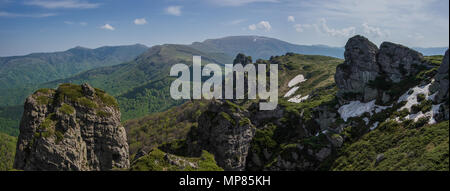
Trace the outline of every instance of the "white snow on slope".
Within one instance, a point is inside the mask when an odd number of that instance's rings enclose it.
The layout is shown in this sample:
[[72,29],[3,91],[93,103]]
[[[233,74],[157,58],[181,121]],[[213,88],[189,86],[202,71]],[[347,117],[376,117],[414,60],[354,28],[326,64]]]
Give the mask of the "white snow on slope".
[[[431,100],[434,98],[435,94],[431,95],[429,95],[430,91],[429,90],[431,83],[424,86],[417,86],[411,89],[401,96],[397,102],[399,103],[403,101],[406,101],[406,104],[397,110],[400,111],[406,108],[409,111],[411,111],[411,107],[414,105],[419,104],[417,100],[417,96],[420,94],[424,94],[425,95],[427,100]],[[410,95],[409,93],[412,91],[412,92]]]
[[288,91],[284,96],[285,98],[288,97],[292,96],[299,88],[298,86],[296,87],[295,87]]
[[366,117],[362,119],[364,120],[366,125],[370,124],[369,123],[369,119]]
[[371,131],[377,128],[379,124],[379,122],[378,121],[374,123],[370,129]]
[[307,78],[306,80],[302,74],[301,74],[299,75],[298,75],[291,80],[288,84],[288,87],[292,87],[307,80]]
[[365,103],[363,103],[359,101],[351,101],[349,104],[341,106],[338,111],[344,121],[347,121],[348,118],[354,117],[358,117],[367,112],[371,114],[380,112],[383,110],[393,106],[379,106],[375,104],[375,100]]
[[309,95],[302,97],[301,97],[300,93],[299,95],[297,95],[287,101],[294,103],[300,103],[308,99],[309,97]]
[[[429,111],[425,113],[424,113],[421,111],[415,114],[410,114],[404,118],[402,119],[405,120],[412,120],[415,122],[416,122],[421,118],[425,117],[429,117],[428,125],[429,124],[435,124],[436,122],[435,118],[434,120],[434,115],[439,113],[439,109],[441,105],[442,104],[437,104],[439,105],[432,105],[432,109]],[[400,121],[399,118],[396,118],[396,121]]]

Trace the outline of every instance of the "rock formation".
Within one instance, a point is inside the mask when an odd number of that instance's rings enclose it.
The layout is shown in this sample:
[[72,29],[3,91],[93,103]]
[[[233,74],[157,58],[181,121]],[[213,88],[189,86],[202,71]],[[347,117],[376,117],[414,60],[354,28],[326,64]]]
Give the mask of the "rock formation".
[[217,101],[213,101],[209,106],[208,110],[203,113],[199,118],[198,121],[199,126],[196,128],[192,128],[189,136],[187,140],[189,153],[197,153],[202,150],[206,150],[214,155],[218,165],[225,170],[233,170],[231,171],[245,170],[246,159],[252,138],[253,138],[255,132],[255,128],[248,118],[248,112],[232,102],[227,101],[223,102]]
[[376,98],[376,90],[368,86],[368,82],[375,80],[380,74],[380,69],[378,63],[377,65],[376,57],[379,51],[376,45],[371,42],[366,38],[362,36],[356,36],[349,39],[345,47],[344,58],[345,56],[345,62],[337,67],[335,77],[336,83],[339,89],[338,96],[341,97],[348,97],[351,95],[355,96],[355,99],[369,101]]
[[437,73],[434,79],[435,79],[436,84],[438,84],[438,93],[435,98],[436,103],[440,103],[449,99],[449,51],[447,50],[444,57],[443,61],[439,68],[438,67]]
[[390,84],[394,83],[398,83],[406,79],[410,76],[415,75],[423,68],[432,68],[423,58],[422,54],[416,51],[401,45],[388,42],[381,43],[380,49],[366,38],[358,35],[350,38],[345,47],[345,62],[337,67],[335,76],[335,80],[339,90],[337,95],[341,103],[345,103],[348,101],[357,100],[365,102],[371,101],[378,98],[384,103],[392,101],[392,96],[387,93]]
[[430,90],[432,93],[436,93],[436,95],[434,99],[434,102],[438,104],[443,103],[442,105],[443,111],[440,112],[444,114],[441,118],[442,121],[442,119],[449,120],[449,75],[448,71],[449,67],[449,51],[447,50],[441,65],[440,66],[437,71],[437,73],[434,78],[435,82],[431,85]]
[[61,84],[57,90],[49,89],[42,89],[27,98],[24,107],[24,112],[20,126],[20,132],[14,164],[14,168],[26,170],[62,171],[69,170],[81,171],[100,170],[110,170],[114,168],[129,168],[129,157],[126,133],[120,122],[120,113],[116,100],[101,90],[93,88],[86,84],[81,86],[69,84]]
[[418,66],[424,66],[428,67],[424,61],[422,54],[416,51],[402,45],[396,44],[389,42],[383,42],[380,47],[377,63],[380,65],[381,71],[384,74],[388,77],[391,82],[397,83],[405,79],[409,76],[414,75],[420,71]]

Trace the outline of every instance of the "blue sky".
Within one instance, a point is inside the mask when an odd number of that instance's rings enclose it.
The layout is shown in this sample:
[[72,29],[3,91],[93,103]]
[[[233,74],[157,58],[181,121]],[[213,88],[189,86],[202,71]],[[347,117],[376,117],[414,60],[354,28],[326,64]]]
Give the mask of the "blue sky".
[[332,46],[344,46],[348,38],[360,33],[379,45],[383,41],[390,41],[416,47],[440,47],[449,45],[449,0],[294,0],[106,0],[102,1],[94,0],[0,0],[0,56],[20,55],[36,52],[62,51],[77,46],[93,48],[108,45],[123,45],[139,43],[149,46],[168,43],[187,44],[197,41],[234,35],[258,35],[272,37],[296,44],[322,44]]

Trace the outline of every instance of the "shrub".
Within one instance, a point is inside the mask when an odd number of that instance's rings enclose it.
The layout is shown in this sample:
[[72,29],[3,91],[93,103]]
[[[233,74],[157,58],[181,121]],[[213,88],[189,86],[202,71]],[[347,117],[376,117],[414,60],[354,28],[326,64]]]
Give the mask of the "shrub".
[[425,101],[425,97],[426,98],[424,94],[418,94],[417,97],[417,102],[419,102],[419,103],[423,101],[424,99]]
[[60,100],[58,101],[63,102],[65,98],[69,99],[71,101],[75,101],[79,98],[83,97],[82,90],[81,86],[67,83],[68,84],[63,84],[59,86],[56,92],[57,92],[57,100]]
[[104,104],[108,106],[112,106],[118,108],[119,106],[119,105],[116,99],[113,97],[107,94],[103,91],[101,91],[97,89],[96,94],[100,99],[103,103]]
[[100,110],[101,111],[97,111],[96,115],[100,117],[108,117],[112,116],[112,114],[108,112]]
[[74,113],[75,113],[75,109],[71,106],[66,104],[62,104],[62,105],[59,109],[59,111],[65,114],[70,115]]
[[98,107],[96,103],[95,103],[91,100],[85,97],[80,98],[78,99],[78,103],[79,103],[83,106],[89,108],[96,108]]
[[41,105],[46,105],[50,103],[51,102],[51,98],[50,98],[47,96],[38,96],[36,99],[38,104]]

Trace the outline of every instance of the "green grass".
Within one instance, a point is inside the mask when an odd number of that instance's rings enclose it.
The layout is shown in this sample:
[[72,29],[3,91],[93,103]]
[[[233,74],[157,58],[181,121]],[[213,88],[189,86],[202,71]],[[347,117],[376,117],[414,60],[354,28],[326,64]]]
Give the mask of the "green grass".
[[[134,46],[109,47],[105,47],[98,49],[76,49],[66,52],[44,53],[33,54],[24,56],[4,57],[0,60],[1,69],[0,67],[0,106],[9,106],[22,104],[28,95],[32,94],[36,90],[43,87],[50,88],[56,87],[57,84],[52,86],[42,86],[40,84],[68,77],[87,70],[107,66],[116,65],[133,59],[140,54],[147,50],[147,48],[139,45]],[[47,89],[41,89],[42,92]]]
[[59,111],[67,115],[71,115],[71,114],[75,113],[75,109],[71,106],[66,104],[62,104],[62,105],[59,109]]
[[0,133],[0,171],[5,171],[12,170],[14,161],[14,158],[16,150],[16,146],[17,138],[3,133]]
[[434,55],[432,56],[424,56],[424,59],[430,63],[436,66],[440,66],[442,62],[444,56],[442,55]]
[[78,99],[78,103],[79,103],[83,106],[88,108],[93,109],[97,108],[98,106],[96,103],[89,99],[85,97],[80,98]]
[[196,122],[198,118],[206,109],[208,105],[208,101],[196,101],[192,102],[190,101],[178,107],[174,107],[164,112],[151,114],[141,118],[130,120],[124,123],[127,133],[130,149],[130,155],[134,155],[141,148],[153,148],[158,146],[158,145],[171,142],[175,140],[185,139],[192,126],[197,124]]
[[[418,125],[414,128],[408,128],[405,123],[387,122],[383,123],[375,130],[365,135],[359,140],[351,144],[346,145],[342,150],[339,157],[335,160],[331,170],[365,170],[391,170],[409,170],[432,170],[449,171],[449,122],[445,121],[434,125]],[[378,154],[384,154],[385,159],[376,164],[375,159]]]
[[108,117],[112,116],[112,114],[108,112],[104,111],[97,111],[96,115],[100,117]]
[[57,99],[61,104],[64,100],[68,99],[69,101],[76,102],[79,98],[83,97],[82,90],[81,86],[73,84],[65,83],[67,84],[61,84],[58,88],[56,93],[57,95]]

